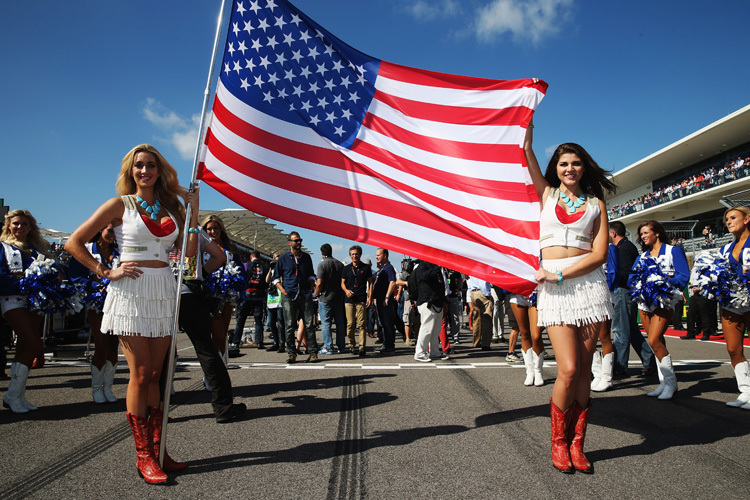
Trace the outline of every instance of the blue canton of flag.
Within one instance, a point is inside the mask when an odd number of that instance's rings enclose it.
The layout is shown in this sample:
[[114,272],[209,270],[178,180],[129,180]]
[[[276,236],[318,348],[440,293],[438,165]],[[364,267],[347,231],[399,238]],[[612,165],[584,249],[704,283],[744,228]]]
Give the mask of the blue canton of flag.
[[347,148],[353,143],[375,92],[374,84],[380,62],[346,45],[284,0],[250,1],[236,2],[231,17],[221,75],[222,83],[245,103],[279,119],[308,126],[335,144]]

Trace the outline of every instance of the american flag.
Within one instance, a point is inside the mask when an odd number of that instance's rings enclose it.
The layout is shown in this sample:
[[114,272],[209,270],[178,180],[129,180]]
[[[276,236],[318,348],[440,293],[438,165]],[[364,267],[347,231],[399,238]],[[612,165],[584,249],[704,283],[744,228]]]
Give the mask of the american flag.
[[255,213],[290,224],[390,249],[475,276],[517,293],[530,293],[535,286],[533,275],[538,266],[539,208],[522,149],[525,130],[548,85],[541,81],[525,80],[502,81],[450,75],[406,67],[372,58],[348,46],[285,0],[234,1],[219,81],[203,148],[199,176],[227,197]]

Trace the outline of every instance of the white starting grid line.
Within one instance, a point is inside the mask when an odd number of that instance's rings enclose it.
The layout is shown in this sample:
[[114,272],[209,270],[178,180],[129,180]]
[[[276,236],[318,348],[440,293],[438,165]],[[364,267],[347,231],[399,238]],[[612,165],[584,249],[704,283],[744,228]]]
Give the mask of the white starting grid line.
[[[476,362],[434,361],[427,363],[418,362],[398,363],[370,363],[326,362],[310,363],[303,361],[290,364],[283,362],[234,362],[230,360],[229,367],[233,368],[257,370],[268,369],[276,370],[280,369],[293,370],[323,370],[327,369],[338,370],[344,369],[377,370],[388,371],[393,370],[428,369],[445,370],[495,368],[506,368],[525,369],[524,363],[492,362]],[[692,360],[686,359],[673,361],[673,366],[696,366],[708,364],[730,364],[730,360],[710,360],[702,359]],[[81,367],[90,365],[87,361],[79,359],[53,359],[46,360],[49,364],[59,366]],[[176,364],[183,367],[200,368],[200,364],[196,361],[182,361],[178,359]],[[556,361],[545,361],[544,367],[556,367]],[[642,366],[640,361],[630,361],[628,366],[635,367]],[[119,364],[125,364],[122,360]]]

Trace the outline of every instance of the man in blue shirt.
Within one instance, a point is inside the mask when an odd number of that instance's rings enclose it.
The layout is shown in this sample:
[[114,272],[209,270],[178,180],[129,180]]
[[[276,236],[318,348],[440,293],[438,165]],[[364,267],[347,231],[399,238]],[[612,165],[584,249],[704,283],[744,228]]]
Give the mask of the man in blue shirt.
[[383,336],[383,344],[379,351],[382,354],[387,354],[395,352],[395,324],[394,320],[396,303],[393,297],[396,281],[396,274],[395,270],[388,260],[389,254],[388,250],[380,247],[376,252],[376,257],[378,269],[374,277],[374,283],[372,289],[372,297],[376,306],[378,317],[382,326]]
[[307,344],[310,354],[307,362],[318,362],[318,347],[315,333],[313,294],[316,284],[316,278],[311,257],[301,251],[302,240],[298,232],[291,232],[288,237],[289,251],[280,256],[276,265],[273,283],[280,292],[286,336],[288,359],[289,364],[296,362],[297,353],[295,344],[296,338],[297,320],[301,316],[303,320],[307,336]]

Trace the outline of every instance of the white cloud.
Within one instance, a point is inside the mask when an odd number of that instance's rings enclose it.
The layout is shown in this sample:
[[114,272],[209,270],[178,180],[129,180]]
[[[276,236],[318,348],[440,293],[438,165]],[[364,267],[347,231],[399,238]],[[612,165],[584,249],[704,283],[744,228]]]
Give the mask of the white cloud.
[[147,98],[142,110],[144,118],[158,128],[163,132],[170,134],[169,138],[164,139],[173,145],[183,159],[188,160],[193,159],[199,131],[200,115],[196,114],[189,118],[185,118],[180,116],[175,112],[167,108],[154,98]]
[[539,44],[543,39],[553,36],[559,32],[562,25],[568,21],[572,14],[573,0],[493,0],[492,3],[479,9],[474,23],[476,36],[481,40],[487,42],[505,34],[509,34],[518,42],[529,41],[534,44]]
[[453,17],[460,13],[460,3],[454,0],[443,0],[437,1],[418,0],[402,5],[412,16],[419,20],[433,20],[439,18],[444,18]]

